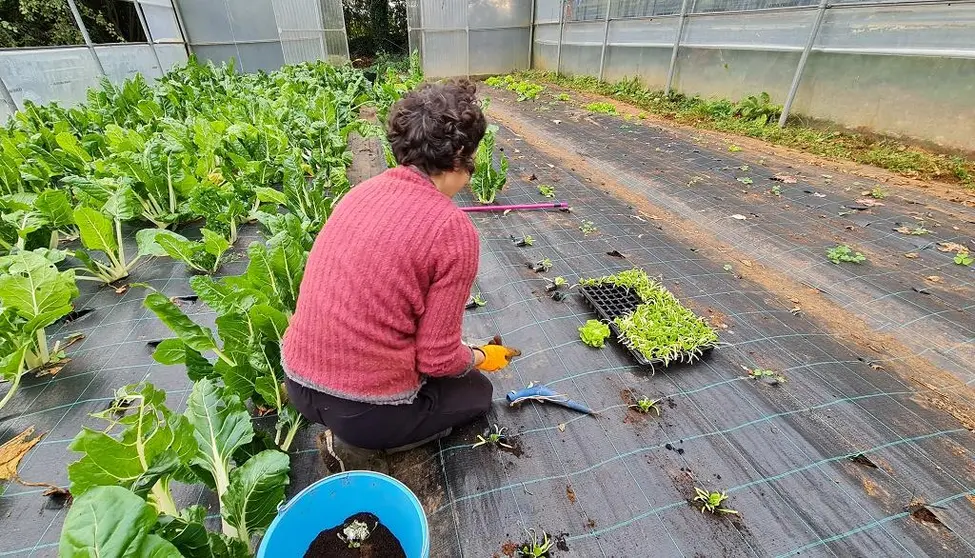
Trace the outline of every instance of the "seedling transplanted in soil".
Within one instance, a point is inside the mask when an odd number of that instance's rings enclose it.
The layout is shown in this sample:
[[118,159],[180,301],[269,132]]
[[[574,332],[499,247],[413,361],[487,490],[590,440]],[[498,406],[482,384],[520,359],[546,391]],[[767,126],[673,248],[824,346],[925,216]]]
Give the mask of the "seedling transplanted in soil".
[[605,102],[594,102],[589,104],[585,107],[589,112],[596,113],[615,115],[617,114],[617,110],[615,106],[611,103]]
[[545,258],[534,263],[528,262],[525,265],[537,273],[541,273],[549,271],[553,265],[552,261],[548,258]]
[[660,410],[657,405],[660,401],[660,399],[651,399],[645,396],[637,400],[635,404],[628,407],[634,409],[643,414],[648,414],[651,410],[656,412],[657,416],[660,416]]
[[527,532],[529,539],[519,547],[519,556],[523,558],[541,558],[550,556],[549,552],[555,541],[549,537],[543,530],[540,535],[533,529],[528,529]]
[[480,292],[472,294],[465,306],[466,309],[473,309],[485,306],[486,305],[486,301]]
[[653,280],[642,269],[631,269],[609,276],[579,281],[580,286],[616,285],[632,292],[642,301],[635,310],[625,315],[616,317],[613,322],[618,329],[620,340],[626,347],[639,353],[650,362],[658,362],[666,366],[671,362],[692,362],[702,355],[704,351],[717,345],[719,340],[716,332],[701,318],[679,303],[676,297],[660,284]]
[[548,281],[548,285],[546,287],[546,291],[550,292],[555,291],[568,284],[566,280],[562,276],[558,276],[553,279],[545,279]]
[[753,379],[760,380],[770,385],[778,385],[786,382],[787,380],[783,374],[770,370],[757,368],[753,369],[749,369],[743,366],[742,368],[747,372],[749,378]]
[[579,229],[587,236],[597,231],[597,229],[592,221],[583,221],[580,225]]
[[698,506],[702,513],[707,512],[714,514],[731,514],[738,515],[739,511],[724,507],[723,503],[727,500],[728,496],[724,491],[720,492],[716,491],[712,492],[696,487],[695,488],[696,495],[692,501]]
[[495,424],[483,434],[477,435],[478,442],[472,445],[472,449],[484,445],[492,445],[514,450],[514,446],[507,443],[507,437],[504,433],[507,427],[501,427],[497,424]]
[[957,253],[953,259],[953,262],[958,265],[967,266],[971,266],[975,261],[970,254],[966,252],[967,253]]
[[553,186],[547,185],[540,185],[538,188],[539,194],[547,198],[555,198],[555,190]]
[[859,264],[866,260],[866,258],[861,252],[854,252],[848,245],[838,245],[827,250],[827,257],[832,263],[837,264],[843,262]]
[[534,245],[534,238],[530,235],[526,235],[522,237],[516,237],[512,235],[511,238],[515,245],[519,247],[526,247]]
[[605,340],[610,334],[610,329],[608,325],[597,320],[588,320],[586,323],[578,328],[581,340],[587,345],[596,348],[603,348]]

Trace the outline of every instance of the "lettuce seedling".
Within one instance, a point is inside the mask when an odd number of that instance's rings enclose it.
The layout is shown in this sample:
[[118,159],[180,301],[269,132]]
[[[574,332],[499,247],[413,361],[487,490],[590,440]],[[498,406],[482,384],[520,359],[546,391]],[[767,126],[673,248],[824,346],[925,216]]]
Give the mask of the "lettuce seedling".
[[597,320],[588,320],[586,323],[578,328],[581,340],[587,345],[597,348],[603,347],[605,340],[610,334],[610,329],[608,325]]
[[629,408],[632,408],[643,414],[648,414],[651,410],[655,411],[658,416],[660,415],[660,410],[657,404],[661,399],[651,399],[645,396],[637,400],[634,405],[630,405]]
[[538,188],[539,194],[547,198],[554,198],[556,194],[555,193],[555,188],[549,185],[540,185]]
[[696,495],[692,501],[698,504],[702,513],[706,511],[715,514],[721,513],[726,514],[739,514],[738,511],[724,507],[723,504],[728,498],[727,493],[717,491],[711,492],[695,487]]
[[519,555],[525,558],[543,558],[549,556],[549,551],[555,542],[543,530],[540,537],[533,528],[526,530],[528,537],[528,541],[519,547]]
[[859,264],[866,260],[866,258],[861,252],[854,252],[848,245],[838,245],[827,250],[827,257],[832,263],[837,264],[844,262]]

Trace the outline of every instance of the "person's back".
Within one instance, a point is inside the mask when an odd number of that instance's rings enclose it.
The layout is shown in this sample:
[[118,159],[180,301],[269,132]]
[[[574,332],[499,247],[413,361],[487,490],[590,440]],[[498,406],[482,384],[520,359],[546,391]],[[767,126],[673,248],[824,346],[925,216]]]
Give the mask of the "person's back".
[[451,345],[450,334],[460,335],[459,324],[451,324],[451,316],[430,315],[438,309],[428,307],[427,296],[432,283],[449,271],[457,277],[448,295],[465,300],[476,273],[479,249],[476,231],[468,218],[421,173],[407,167],[396,167],[355,187],[339,202],[310,253],[297,309],[285,338],[283,355],[291,376],[298,383],[330,394],[366,402],[390,403],[411,401],[420,386],[421,374],[436,375],[455,373],[470,365],[471,353],[458,344]]

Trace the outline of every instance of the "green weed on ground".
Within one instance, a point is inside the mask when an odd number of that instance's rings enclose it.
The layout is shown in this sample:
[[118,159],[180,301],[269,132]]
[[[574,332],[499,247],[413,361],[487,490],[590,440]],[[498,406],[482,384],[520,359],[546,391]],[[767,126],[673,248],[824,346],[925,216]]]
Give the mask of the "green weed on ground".
[[887,137],[877,137],[846,131],[823,129],[804,124],[802,117],[791,117],[787,128],[778,128],[777,123],[782,108],[772,103],[767,93],[749,96],[737,102],[724,99],[712,100],[678,94],[664,95],[663,91],[646,89],[636,78],[615,83],[602,82],[591,76],[570,76],[534,70],[517,74],[519,79],[555,85],[578,91],[600,94],[635,106],[648,112],[683,124],[756,138],[821,156],[875,166],[912,178],[962,184],[975,189],[975,160],[955,155],[940,154]]

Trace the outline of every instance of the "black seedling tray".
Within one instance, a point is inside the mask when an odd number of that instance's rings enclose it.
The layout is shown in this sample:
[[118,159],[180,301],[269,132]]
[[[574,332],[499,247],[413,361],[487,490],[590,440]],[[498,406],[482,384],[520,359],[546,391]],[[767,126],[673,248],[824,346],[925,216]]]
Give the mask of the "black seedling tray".
[[[614,285],[607,284],[605,285],[583,286],[579,290],[587,302],[594,310],[601,320],[607,321],[618,342],[622,343],[622,336],[620,331],[613,320],[617,317],[624,316],[633,312],[643,301],[633,292],[626,288]],[[661,363],[663,361],[647,359],[641,352],[634,349],[626,348],[639,365],[652,365]]]
[[[623,336],[613,320],[617,317],[624,316],[632,312],[643,302],[637,294],[626,288],[609,284],[603,285],[585,286],[580,287],[580,292],[587,302],[601,319],[607,321],[618,342],[622,344],[639,364],[645,366],[653,366],[665,363],[660,359],[649,359],[640,351],[627,347],[622,341]],[[703,354],[714,348],[712,345],[701,349]]]

